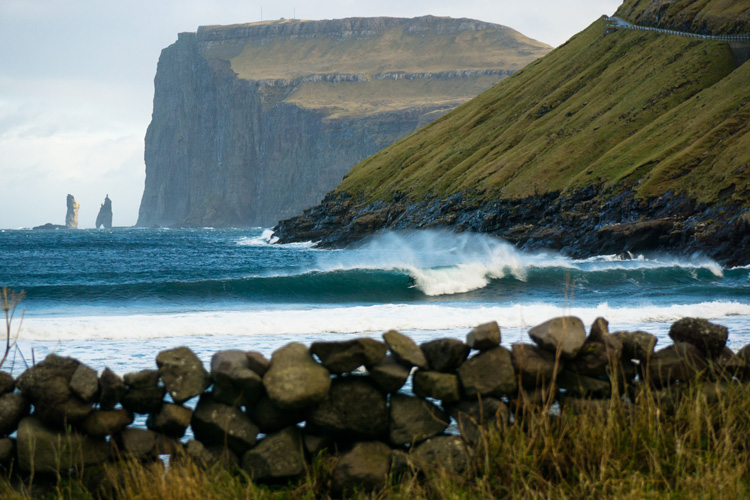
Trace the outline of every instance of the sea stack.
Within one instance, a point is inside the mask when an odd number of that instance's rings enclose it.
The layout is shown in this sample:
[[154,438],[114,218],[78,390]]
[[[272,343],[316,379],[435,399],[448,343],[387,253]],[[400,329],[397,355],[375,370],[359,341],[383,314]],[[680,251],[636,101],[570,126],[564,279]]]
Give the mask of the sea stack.
[[80,205],[75,199],[73,195],[69,194],[68,193],[67,198],[66,228],[69,229],[77,229],[78,225],[78,212]]
[[97,229],[103,226],[106,229],[111,229],[112,225],[112,216],[113,218],[111,201],[109,198],[107,193],[104,202],[101,206],[98,214],[96,220],[96,227]]

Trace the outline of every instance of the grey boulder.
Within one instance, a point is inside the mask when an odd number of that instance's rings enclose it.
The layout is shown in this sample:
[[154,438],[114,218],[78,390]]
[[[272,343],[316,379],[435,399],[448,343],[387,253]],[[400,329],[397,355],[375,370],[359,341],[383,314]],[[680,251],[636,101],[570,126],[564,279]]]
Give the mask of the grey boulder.
[[271,401],[281,409],[300,409],[314,405],[322,401],[328,392],[331,384],[330,374],[327,369],[315,362],[307,348],[299,343],[290,343],[274,352],[272,356],[271,365],[263,377],[263,383]]
[[246,352],[238,350],[219,351],[212,356],[210,365],[211,369],[210,373],[214,383],[212,391],[215,399],[225,404],[243,406],[254,402],[262,395],[264,390],[261,376],[250,368],[250,362]]
[[384,343],[368,338],[360,338],[349,341],[341,342],[314,342],[311,346],[311,352],[319,358],[321,362],[331,373],[340,374],[351,372],[363,365],[372,365],[382,361],[387,352],[387,347]]
[[161,379],[175,403],[181,404],[190,399],[201,394],[209,385],[209,376],[199,358],[188,347],[179,347],[160,352],[156,357],[156,361]]
[[448,373],[443,373],[435,371],[430,371],[418,370],[413,376],[413,390],[416,395],[420,397],[427,397],[437,399],[447,403],[456,402],[461,399],[461,390],[458,376]]
[[30,404],[23,395],[18,393],[6,393],[0,397],[0,437],[8,435],[16,430],[21,419],[28,415],[30,410]]
[[471,348],[459,340],[455,339],[439,339],[423,343],[419,346],[426,357],[430,371],[453,373],[468,356],[470,352]]
[[409,376],[411,369],[397,362],[393,356],[387,355],[382,361],[374,365],[368,365],[367,369],[369,376],[384,393],[392,393],[398,391],[405,383]]
[[474,398],[478,395],[499,397],[506,395],[513,395],[517,390],[516,374],[513,368],[510,352],[503,347],[495,347],[470,358],[459,367],[458,374],[464,393],[469,398]]
[[338,461],[333,476],[333,490],[340,492],[347,492],[355,490],[374,491],[382,489],[386,484],[391,465],[391,448],[382,442],[373,441],[369,442],[359,442],[348,452],[342,455]]
[[74,432],[58,432],[44,425],[40,419],[34,416],[30,416],[21,420],[18,427],[17,442],[18,465],[24,472],[47,473],[59,473],[72,468],[78,468],[98,464],[107,460],[110,455],[110,445],[106,441],[96,439]]
[[522,385],[529,388],[548,386],[556,379],[557,375],[562,369],[564,363],[561,359],[557,359],[555,354],[532,344],[513,344],[511,347],[511,356],[513,368],[520,376]]
[[259,428],[238,408],[217,402],[209,394],[204,394],[200,399],[191,417],[191,426],[196,438],[208,447],[215,445],[226,445],[234,452],[240,455],[256,444]]
[[586,340],[586,334],[583,322],[578,317],[566,316],[551,319],[530,329],[528,333],[532,340],[540,347],[553,353],[559,353],[564,359],[571,359],[576,356]]
[[408,366],[417,366],[418,368],[427,369],[428,367],[427,360],[424,354],[418,345],[409,337],[394,330],[391,330],[382,335],[385,341],[396,360]]
[[492,349],[500,345],[501,341],[501,333],[498,325],[495,321],[483,324],[476,327],[468,334],[466,344],[472,349],[483,351]]
[[403,394],[395,394],[391,396],[390,419],[390,442],[398,446],[412,445],[441,433],[448,427],[450,420],[449,416],[442,410],[430,402],[423,399]]
[[386,396],[365,377],[346,377],[334,380],[327,396],[310,414],[308,421],[318,426],[345,433],[372,438],[387,435],[389,417]]
[[436,470],[441,470],[450,474],[461,474],[466,472],[470,467],[470,456],[468,450],[463,441],[459,436],[436,436],[418,445],[411,452],[411,458],[416,467],[423,471]]
[[300,429],[296,427],[289,427],[277,433],[268,435],[264,438],[253,448],[245,453],[242,458],[242,467],[254,481],[264,481],[285,479],[302,475],[306,470],[306,465]]
[[150,414],[146,422],[147,428],[173,438],[181,438],[190,424],[192,416],[192,409],[180,405],[164,403],[157,413]]
[[728,330],[726,327],[712,323],[704,319],[696,318],[683,318],[672,324],[669,333],[670,338],[675,342],[685,342],[693,345],[699,349],[706,357],[711,358],[720,355],[726,344],[728,336]]
[[84,434],[101,439],[120,431],[133,422],[133,414],[127,410],[123,409],[116,409],[114,410],[94,410],[79,424],[79,428]]

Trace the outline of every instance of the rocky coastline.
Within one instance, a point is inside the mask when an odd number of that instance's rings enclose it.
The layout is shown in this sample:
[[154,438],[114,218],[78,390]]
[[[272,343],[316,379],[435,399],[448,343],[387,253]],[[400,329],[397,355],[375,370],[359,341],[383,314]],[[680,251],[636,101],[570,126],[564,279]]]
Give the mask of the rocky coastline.
[[[464,339],[437,339],[419,345],[398,331],[387,331],[380,340],[361,338],[340,342],[290,343],[274,352],[270,361],[256,351],[220,351],[212,356],[209,371],[189,348],[179,347],[157,353],[156,369],[118,375],[107,369],[100,372],[73,359],[52,354],[16,378],[0,371],[0,467],[23,476],[61,475],[73,470],[123,459],[154,461],[164,457],[241,470],[256,482],[281,482],[304,475],[313,457],[323,453],[336,457],[331,491],[376,490],[385,486],[387,477],[405,470],[440,470],[449,474],[469,474],[487,429],[501,430],[513,425],[520,413],[538,407],[560,417],[598,410],[616,401],[629,412],[640,412],[639,393],[654,390],[665,415],[672,413],[688,389],[698,387],[708,402],[718,401],[731,386],[750,380],[750,344],[735,353],[727,347],[728,329],[702,319],[685,318],[674,323],[669,334],[674,343],[656,351],[657,337],[646,332],[609,332],[607,320],[598,317],[588,330],[577,317],[557,317],[528,330],[532,342],[503,347],[500,328],[493,322],[477,326]],[[146,429],[131,426],[137,414],[147,415]],[[190,426],[195,439],[181,440]]]
[[303,214],[280,222],[273,230],[280,243],[315,241],[322,248],[333,248],[351,245],[381,230],[409,230],[435,228],[485,233],[500,237],[524,250],[551,249],[574,258],[623,253],[663,253],[686,256],[702,255],[730,267],[750,264],[750,208],[721,202],[710,206],[697,203],[684,196],[669,192],[657,198],[649,199],[636,198],[633,191],[628,190],[615,194],[590,186],[562,193],[553,192],[516,200],[504,199],[481,201],[477,193],[463,192],[444,198],[436,198],[413,202],[397,192],[392,202],[368,201],[340,192],[329,193],[318,206],[305,210]]

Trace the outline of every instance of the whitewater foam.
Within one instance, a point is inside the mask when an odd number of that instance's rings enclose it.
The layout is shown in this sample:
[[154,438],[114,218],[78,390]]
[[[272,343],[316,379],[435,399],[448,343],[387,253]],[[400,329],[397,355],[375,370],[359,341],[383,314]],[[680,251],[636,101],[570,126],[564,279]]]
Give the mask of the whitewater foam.
[[713,320],[737,316],[750,317],[750,304],[726,301],[700,302],[702,303],[658,306],[641,305],[630,307],[613,307],[604,302],[592,307],[568,307],[547,303],[496,305],[486,304],[466,306],[461,304],[385,304],[364,306],[301,308],[290,308],[271,310],[186,312],[165,314],[135,314],[131,315],[34,317],[28,314],[23,324],[22,337],[28,340],[140,339],[220,335],[248,336],[263,335],[323,335],[329,333],[363,334],[391,329],[412,331],[465,329],[490,321],[497,321],[502,327],[515,328],[532,326],[557,316],[568,315],[579,316],[587,325],[601,315],[616,327],[625,329],[631,324],[670,323],[684,317],[701,317]]
[[361,269],[405,272],[413,278],[418,289],[428,296],[448,295],[468,292],[486,287],[492,280],[511,276],[520,281],[526,281],[530,270],[559,268],[563,270],[587,272],[650,270],[675,268],[700,270],[705,269],[717,277],[723,277],[723,268],[713,260],[703,258],[683,259],[667,256],[647,258],[641,255],[632,260],[621,260],[615,254],[575,260],[553,252],[522,252],[502,239],[485,234],[471,233],[455,233],[445,230],[419,230],[415,231],[388,231],[377,234],[356,248],[341,252],[324,251],[317,256],[314,268],[307,272],[328,272]]
[[313,249],[315,242],[310,241],[284,244],[278,244],[279,239],[271,229],[264,229],[260,235],[251,237],[242,237],[237,240],[236,244],[240,246],[267,247],[292,248]]

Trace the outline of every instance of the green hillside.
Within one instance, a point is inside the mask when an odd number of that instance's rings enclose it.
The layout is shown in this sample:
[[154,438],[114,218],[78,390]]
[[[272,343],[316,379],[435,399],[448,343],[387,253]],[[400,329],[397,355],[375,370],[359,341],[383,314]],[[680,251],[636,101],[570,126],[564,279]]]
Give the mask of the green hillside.
[[[636,195],[646,198],[672,191],[702,202],[714,202],[720,194],[742,205],[750,201],[750,64],[736,69],[730,47],[724,43],[637,31],[621,30],[605,35],[605,21],[601,19],[557,49],[436,122],[355,166],[336,190],[371,200],[391,200],[397,194],[415,200],[469,191],[481,199],[513,199],[595,185],[612,194],[633,187]],[[645,2],[627,2],[620,10],[632,14]],[[727,2],[704,2],[704,11]],[[750,3],[743,1],[742,16],[750,10]]]

